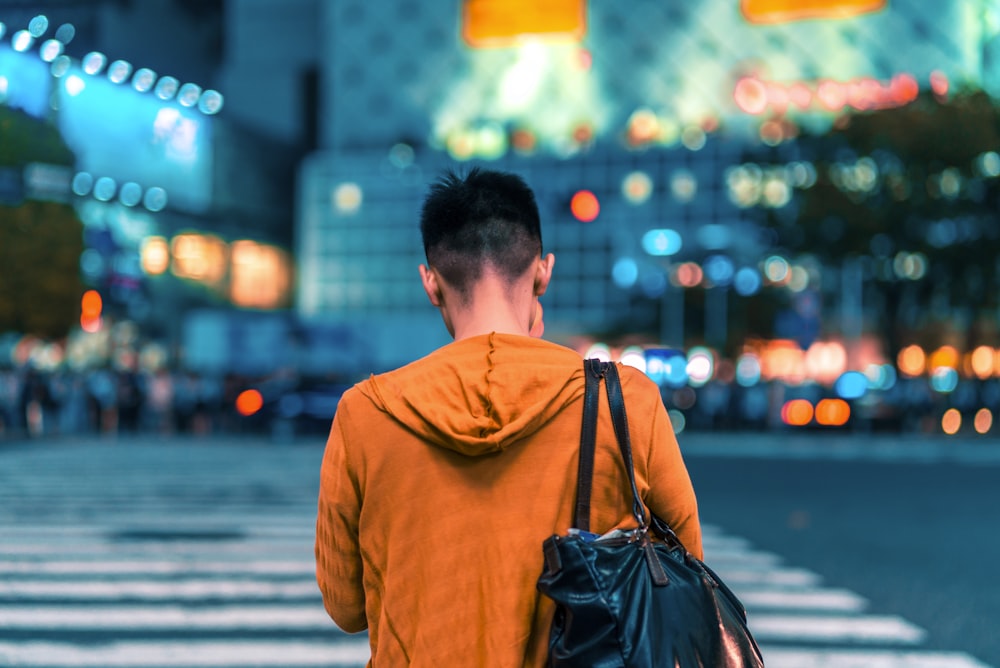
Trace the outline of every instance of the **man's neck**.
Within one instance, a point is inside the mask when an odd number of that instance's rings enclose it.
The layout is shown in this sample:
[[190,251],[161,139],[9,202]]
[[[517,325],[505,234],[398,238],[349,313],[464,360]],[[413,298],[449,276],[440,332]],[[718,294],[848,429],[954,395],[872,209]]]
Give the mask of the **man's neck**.
[[529,288],[486,279],[480,282],[474,289],[467,304],[451,311],[452,322],[455,340],[494,332],[528,336],[530,327],[530,318],[533,311],[532,296]]

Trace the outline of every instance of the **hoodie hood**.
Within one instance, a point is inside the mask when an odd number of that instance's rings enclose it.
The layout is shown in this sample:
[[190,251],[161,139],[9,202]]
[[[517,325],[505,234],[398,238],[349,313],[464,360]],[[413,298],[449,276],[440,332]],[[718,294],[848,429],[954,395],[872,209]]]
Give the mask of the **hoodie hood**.
[[493,333],[460,340],[443,347],[424,358],[392,372],[372,377],[359,385],[359,390],[379,408],[423,439],[438,446],[470,456],[478,456],[497,452],[534,433],[569,403],[582,396],[584,387],[582,357],[571,349],[527,336]]

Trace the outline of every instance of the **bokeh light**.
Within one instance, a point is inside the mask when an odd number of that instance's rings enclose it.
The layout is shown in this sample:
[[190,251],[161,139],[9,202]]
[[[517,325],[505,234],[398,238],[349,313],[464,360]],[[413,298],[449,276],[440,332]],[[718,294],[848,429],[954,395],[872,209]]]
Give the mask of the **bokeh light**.
[[629,203],[636,205],[644,203],[649,199],[653,189],[652,180],[646,172],[642,171],[633,171],[626,175],[622,183],[622,194]]
[[952,435],[956,434],[961,429],[962,423],[962,417],[961,412],[954,408],[947,409],[941,418],[941,426],[942,430],[945,434]]
[[646,361],[645,352],[643,348],[639,346],[628,346],[622,353],[620,360],[622,364],[636,368],[645,373],[646,371]]
[[354,214],[359,210],[363,202],[363,192],[361,188],[357,183],[351,182],[338,184],[333,192],[333,202],[335,210],[341,214]]
[[945,394],[953,392],[957,388],[959,377],[958,372],[953,368],[941,366],[932,371],[930,380],[932,389],[937,392]]
[[937,369],[946,367],[952,369],[959,369],[960,356],[958,351],[954,346],[944,345],[933,351],[928,360],[928,367],[933,374]]
[[835,390],[838,396],[844,399],[858,399],[865,395],[869,386],[869,380],[863,373],[856,371],[848,371],[841,375],[836,381]]
[[692,348],[688,351],[686,371],[690,384],[695,387],[702,386],[712,379],[715,369],[715,358],[712,352],[706,348],[697,346]]
[[812,403],[805,399],[793,399],[784,403],[781,409],[781,418],[784,423],[791,426],[803,426],[807,425],[813,420],[814,410]]
[[586,351],[584,355],[584,359],[597,359],[603,362],[610,362],[612,358],[610,347],[606,343],[596,342],[591,345]]
[[751,296],[755,294],[760,290],[762,283],[760,274],[755,268],[749,267],[742,267],[736,273],[734,279],[734,288],[739,295],[744,296]]
[[120,84],[128,80],[132,70],[132,65],[126,61],[118,59],[110,64],[107,71],[107,76],[110,81],[117,84]]
[[582,222],[591,222],[597,218],[600,212],[600,204],[598,199],[594,193],[588,190],[579,190],[571,197],[570,208],[572,213],[575,218]]
[[665,348],[651,348],[646,350],[646,365],[647,375],[657,384],[665,387],[680,388],[687,384],[687,361],[684,353],[680,350]]
[[180,85],[179,80],[171,76],[164,76],[159,79],[154,89],[154,95],[164,101],[172,99],[176,95]]
[[263,398],[260,392],[255,389],[249,389],[240,393],[237,397],[235,403],[235,408],[240,415],[247,417],[255,414],[261,410],[263,406]]
[[654,229],[648,231],[643,235],[641,243],[644,251],[650,255],[657,256],[669,256],[678,253],[682,247],[682,240],[680,235],[676,230],[670,229]]
[[826,398],[819,401],[815,408],[815,419],[818,424],[826,426],[842,426],[846,424],[850,418],[851,412],[850,405],[842,399],[834,399]]
[[11,44],[15,51],[22,52],[26,51],[31,48],[34,42],[34,38],[28,30],[21,30],[13,34],[11,41]]
[[201,87],[192,83],[186,83],[181,86],[177,94],[177,102],[184,107],[194,107],[197,103],[202,93]]
[[169,243],[165,237],[159,236],[152,236],[143,240],[140,251],[140,260],[143,271],[149,275],[159,275],[165,273],[169,267],[170,257]]
[[974,416],[974,421],[973,425],[976,432],[980,434],[985,434],[989,432],[992,427],[993,421],[993,415],[991,409],[983,407],[979,409]]
[[623,289],[628,289],[634,286],[638,280],[639,272],[638,264],[635,259],[628,257],[617,259],[612,270],[612,279],[617,286]]
[[668,412],[668,416],[670,420],[673,431],[676,435],[682,433],[686,427],[686,419],[682,411],[675,409],[670,409]]
[[926,356],[923,350],[920,346],[915,344],[904,347],[898,354],[897,359],[897,366],[901,373],[907,376],[914,377],[922,376],[926,369]]
[[101,72],[107,62],[107,58],[103,53],[94,51],[85,55],[82,61],[82,66],[85,73],[91,75],[95,75]]
[[671,283],[678,287],[691,288],[696,287],[701,284],[704,277],[704,273],[700,265],[695,262],[684,262],[674,267],[671,272],[670,277]]
[[988,346],[979,346],[971,352],[970,360],[971,368],[976,377],[983,380],[993,376],[995,369],[995,353],[994,349]]
[[744,353],[738,358],[735,371],[737,383],[744,387],[751,387],[760,382],[762,371],[760,359],[755,353]]
[[771,282],[777,284],[784,284],[791,278],[791,269],[787,260],[780,256],[770,256],[764,261],[763,268],[763,272],[766,278]]

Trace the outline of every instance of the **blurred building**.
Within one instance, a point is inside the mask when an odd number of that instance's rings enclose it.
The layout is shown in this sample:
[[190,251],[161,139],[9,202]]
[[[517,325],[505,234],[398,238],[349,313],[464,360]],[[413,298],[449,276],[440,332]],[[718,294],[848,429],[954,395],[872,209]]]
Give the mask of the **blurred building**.
[[[794,216],[795,193],[815,181],[806,144],[790,141],[803,131],[821,131],[845,114],[911,103],[919,91],[975,86],[1000,96],[1000,8],[985,0],[743,0],[596,2],[581,0],[459,0],[426,4],[412,0],[40,0],[30,3],[0,0],[0,94],[4,103],[55,121],[78,159],[72,172],[31,171],[34,186],[73,201],[85,226],[84,277],[103,294],[108,313],[139,322],[150,334],[183,344],[186,364],[209,370],[293,363],[300,352],[316,371],[398,365],[448,340],[420,288],[415,266],[423,260],[416,217],[427,184],[444,168],[480,164],[518,171],[538,193],[546,250],[556,253],[555,284],[545,299],[547,330],[554,339],[643,331],[661,345],[724,345],[731,310],[756,311],[755,297],[769,285],[802,287],[794,330],[808,339],[818,318],[808,283],[815,269],[782,257],[762,220],[769,211]],[[859,282],[849,272],[836,282],[834,310],[852,332],[858,317],[850,288]],[[14,42],[40,14],[49,23],[19,49]]]
[[248,79],[243,88],[266,85],[262,72],[225,67],[230,43],[224,3],[179,0],[42,2],[0,2],[0,98],[4,104],[55,124],[77,161],[71,169],[32,164],[25,168],[25,195],[73,203],[84,226],[85,248],[79,262],[84,281],[101,295],[102,313],[81,325],[89,332],[121,322],[137,325],[143,336],[164,343],[176,350],[191,349],[185,363],[223,369],[228,361],[190,332],[202,308],[214,314],[214,341],[242,340],[230,322],[250,317],[243,311],[267,312],[291,306],[294,269],[292,257],[295,165],[308,146],[302,135],[288,132],[277,124],[257,125],[237,114],[220,113],[230,106],[221,85]]
[[[998,8],[989,2],[894,0],[713,0],[697,3],[638,0],[626,3],[556,0],[546,3],[488,0],[425,4],[410,0],[293,2],[287,11],[263,2],[233,3],[230,18],[245,29],[294,20],[296,39],[314,39],[319,52],[317,135],[319,147],[300,167],[297,215],[297,310],[310,329],[339,329],[344,340],[365,341],[376,366],[397,364],[448,340],[416,281],[416,265],[423,259],[417,228],[418,208],[427,183],[444,167],[483,164],[522,172],[539,194],[546,247],[557,255],[554,286],[545,298],[547,329],[555,338],[655,324],[660,343],[679,346],[696,339],[716,346],[725,337],[727,308],[793,268],[777,257],[769,280],[764,264],[774,240],[758,224],[762,209],[782,209],[816,177],[797,144],[786,141],[803,129],[822,131],[844,113],[909,104],[923,90],[969,85],[1000,93],[996,69]],[[761,158],[782,168],[766,172],[755,163]],[[695,323],[685,302],[701,305]],[[284,120],[302,113],[290,105]],[[285,47],[297,55],[303,41]]]

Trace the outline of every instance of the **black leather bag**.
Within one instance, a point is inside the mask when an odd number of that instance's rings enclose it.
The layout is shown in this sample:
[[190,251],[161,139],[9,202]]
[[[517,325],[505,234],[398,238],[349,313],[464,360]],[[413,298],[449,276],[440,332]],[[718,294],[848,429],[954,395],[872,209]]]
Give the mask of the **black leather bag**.
[[[713,668],[764,667],[761,653],[747,626],[745,609],[739,600],[710,568],[687,552],[669,526],[655,515],[648,516],[637,491],[626,414],[617,369],[613,363],[585,360],[586,388],[574,528],[566,535],[554,535],[543,542],[545,566],[537,584],[539,591],[555,601],[557,608],[550,635],[548,666],[559,667]],[[601,377],[605,381],[615,432],[631,485],[633,512],[639,524],[635,530],[598,538],[589,533],[589,509]]]

